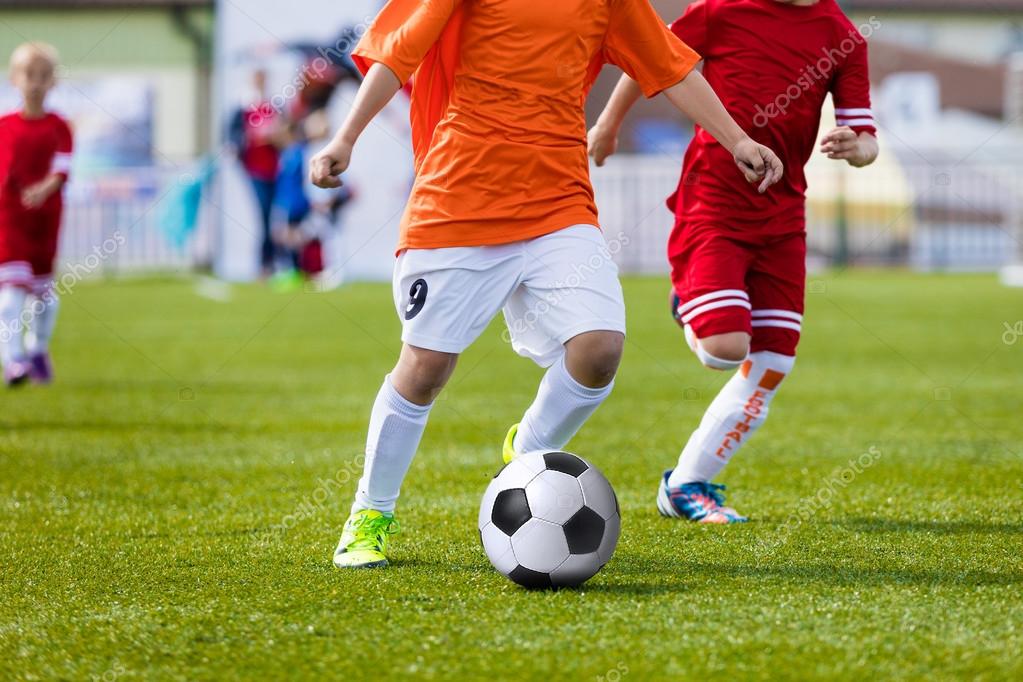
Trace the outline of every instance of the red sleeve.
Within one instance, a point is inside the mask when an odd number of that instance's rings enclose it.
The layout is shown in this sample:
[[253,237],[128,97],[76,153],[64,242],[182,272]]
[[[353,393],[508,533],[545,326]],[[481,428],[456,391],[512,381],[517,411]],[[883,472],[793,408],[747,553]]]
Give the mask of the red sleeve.
[[709,15],[708,0],[698,0],[688,5],[682,16],[670,25],[670,30],[680,39],[694,50],[702,55],[706,55],[709,47]]
[[831,90],[834,101],[837,125],[851,127],[857,134],[865,132],[876,136],[877,132],[871,106],[867,43],[862,39],[857,41],[853,50],[839,66],[831,85]]
[[604,55],[607,61],[619,67],[639,84],[645,96],[651,97],[683,80],[700,60],[699,55],[670,32],[647,0],[612,0],[610,18],[604,45]]
[[73,147],[73,135],[69,125],[62,118],[56,118],[58,142],[52,165],[52,172],[63,177],[66,180],[70,172],[71,166]]

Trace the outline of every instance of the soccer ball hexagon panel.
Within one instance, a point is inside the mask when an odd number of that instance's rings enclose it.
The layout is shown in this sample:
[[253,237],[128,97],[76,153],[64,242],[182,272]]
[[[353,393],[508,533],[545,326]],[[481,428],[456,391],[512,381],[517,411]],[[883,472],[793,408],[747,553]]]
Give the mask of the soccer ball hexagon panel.
[[479,516],[479,529],[484,550],[495,569],[513,581],[528,588],[572,587],[580,585],[597,573],[610,558],[616,546],[620,530],[620,512],[615,494],[610,484],[600,471],[576,455],[564,452],[534,452],[518,456],[494,477],[483,496]]

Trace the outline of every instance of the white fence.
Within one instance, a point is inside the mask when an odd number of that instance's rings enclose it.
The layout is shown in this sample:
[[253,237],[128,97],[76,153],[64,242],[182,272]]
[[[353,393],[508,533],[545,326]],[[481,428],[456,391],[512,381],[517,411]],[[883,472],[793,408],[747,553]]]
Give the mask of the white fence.
[[153,168],[136,168],[113,171],[90,177],[75,176],[67,192],[58,264],[62,270],[94,274],[118,274],[130,272],[174,272],[208,267],[215,249],[215,232],[210,214],[212,208],[208,203],[201,206],[195,228],[179,247],[173,234],[182,228],[179,222],[182,191],[195,179],[190,175]]
[[[908,265],[920,269],[992,270],[1023,259],[1020,204],[1023,197],[1023,165],[1011,158],[943,162],[940,153],[924,156],[887,152],[874,167],[853,170],[842,163],[813,161],[807,170],[811,190],[808,199],[808,230],[811,258],[827,263]],[[206,268],[213,260],[219,243],[217,208],[204,201],[197,228],[180,247],[172,245],[173,222],[183,183],[192,180],[177,173],[149,168],[107,174],[92,180],[77,177],[69,192],[60,261],[65,270],[89,261],[100,274]],[[666,271],[665,243],[673,221],[664,201],[676,186],[680,172],[679,161],[659,156],[614,157],[607,166],[591,171],[603,226],[609,237],[626,235],[628,244],[615,255],[625,273],[658,273]],[[376,228],[349,223],[355,243]]]
[[[853,169],[842,163],[812,161],[807,170],[809,187],[807,219],[808,240],[811,257],[827,263],[846,262],[855,265],[906,265],[923,270],[993,270],[1023,259],[1023,231],[1020,207],[1023,202],[1023,164],[1010,158],[967,162],[942,161],[942,155],[898,155],[893,153],[868,169]],[[610,235],[627,235],[628,245],[618,258],[624,271],[649,273],[666,271],[665,244],[674,219],[665,206],[665,199],[674,191],[680,177],[680,163],[660,156],[613,157],[605,168],[593,169],[592,175],[604,230]]]

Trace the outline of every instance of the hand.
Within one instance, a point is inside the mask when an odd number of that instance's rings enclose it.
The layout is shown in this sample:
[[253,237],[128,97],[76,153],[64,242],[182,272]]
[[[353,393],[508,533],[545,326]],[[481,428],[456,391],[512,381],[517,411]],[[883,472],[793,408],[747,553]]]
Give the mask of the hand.
[[784,167],[781,161],[771,149],[754,141],[748,137],[739,142],[732,150],[733,156],[737,165],[743,173],[747,181],[751,183],[759,182],[758,192],[763,193],[772,185],[776,183],[783,177]]
[[327,189],[334,188],[340,188],[343,184],[340,178],[341,174],[346,171],[349,165],[352,151],[352,145],[342,141],[334,140],[310,160],[310,178],[312,183],[318,187]]
[[854,165],[859,165],[863,160],[863,156],[859,141],[859,136],[850,128],[846,126],[840,126],[829,131],[822,139],[820,149],[822,153],[827,155],[829,159],[845,160]]
[[618,140],[617,133],[612,131],[598,123],[588,131],[588,153],[598,167],[603,166],[607,158],[617,152],[618,144]]
[[21,193],[21,201],[24,207],[30,209],[38,209],[47,201],[52,194],[54,190],[52,182],[47,179],[28,187]]

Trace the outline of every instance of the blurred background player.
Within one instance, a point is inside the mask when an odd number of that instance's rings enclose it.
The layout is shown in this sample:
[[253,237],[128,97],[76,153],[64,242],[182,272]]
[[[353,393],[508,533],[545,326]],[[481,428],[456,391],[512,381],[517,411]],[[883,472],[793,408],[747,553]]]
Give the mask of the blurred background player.
[[10,79],[23,98],[20,110],[0,118],[0,354],[5,385],[16,386],[29,379],[41,383],[51,382],[53,374],[48,345],[56,322],[58,301],[53,274],[62,214],[62,191],[71,166],[72,134],[68,124],[59,116],[45,109],[46,96],[54,86],[58,57],[55,49],[43,43],[25,43],[15,49],[10,60]]
[[251,103],[237,110],[231,120],[230,138],[253,191],[262,230],[260,241],[260,261],[262,278],[273,275],[275,262],[275,247],[272,232],[272,214],[277,187],[276,183],[280,158],[280,149],[286,124],[269,100],[267,94],[267,73],[259,68],[252,75]]
[[313,147],[321,145],[330,138],[330,127],[326,112],[320,108],[288,124],[286,144],[281,154],[274,201],[276,211],[273,233],[277,257],[276,272],[269,282],[276,290],[287,291],[301,285],[305,279],[314,277],[323,270],[322,243],[329,233],[338,227],[341,209],[355,196],[348,186],[337,188],[320,188],[312,184],[309,178],[309,160],[313,155]]
[[[569,0],[538,12],[518,3],[471,3],[392,0],[382,11],[353,54],[368,71],[346,121],[332,142],[312,162],[312,178],[321,186],[338,187],[360,134],[413,74],[413,130],[417,176],[402,222],[394,280],[395,304],[403,323],[403,347],[396,366],[383,382],[370,417],[364,473],[333,561],[340,568],[386,566],[386,540],[397,529],[393,514],[400,487],[418,447],[434,400],[453,372],[458,357],[503,309],[515,351],[548,368],[533,403],[505,440],[505,460],[519,453],[563,448],[611,392],[624,344],[625,308],[618,272],[599,228],[589,176],[583,101],[600,67],[609,60],[636,78],[646,96],[664,92],[673,104],[710,130],[728,151],[729,165],[738,182],[757,182],[760,192],[781,178],[782,165],[770,149],[754,142],[734,122],[701,75],[691,73],[699,57],[667,31],[647,0],[615,0],[597,5],[581,0]],[[576,268],[595,259],[602,264],[575,286],[566,285]]]
[[[722,486],[710,482],[764,422],[779,384],[792,370],[803,317],[806,249],[804,167],[813,152],[826,95],[833,96],[838,125],[823,137],[820,152],[858,167],[873,163],[878,151],[870,100],[866,41],[833,0],[697,0],[670,29],[704,57],[704,74],[737,122],[759,142],[778,150],[787,170],[785,179],[765,195],[753,191],[731,173],[731,155],[705,130],[698,130],[686,153],[679,187],[667,203],[677,218],[667,246],[673,282],[672,313],[685,332],[686,341],[704,365],[717,370],[738,370],[716,397],[682,451],[676,468],[663,473],[656,500],[661,514],[707,523],[728,523],[748,520],[723,503]],[[618,133],[625,114],[640,96],[640,87],[625,75],[590,133],[590,152],[599,166],[616,149]]]

